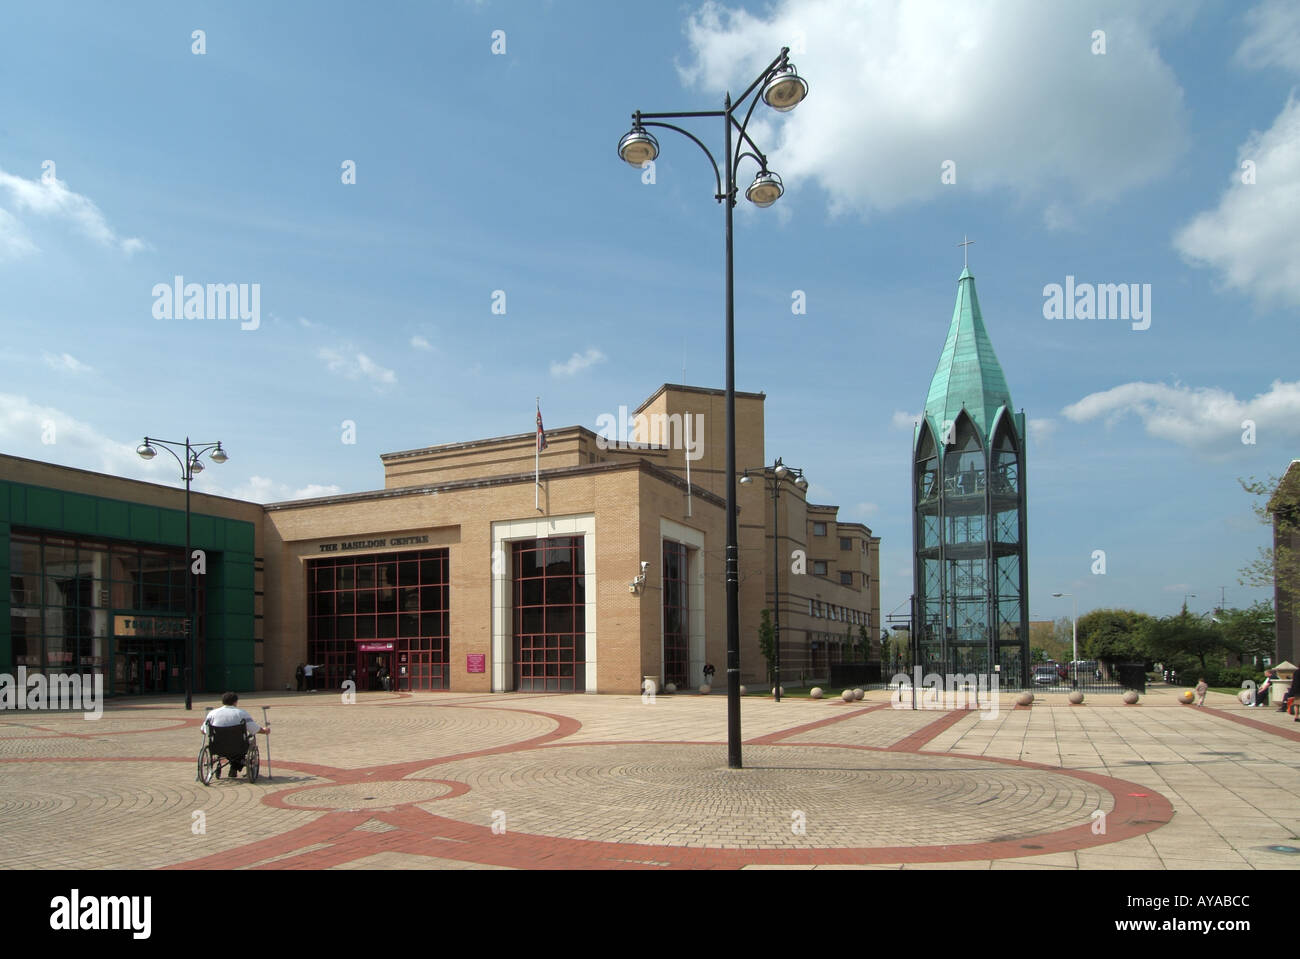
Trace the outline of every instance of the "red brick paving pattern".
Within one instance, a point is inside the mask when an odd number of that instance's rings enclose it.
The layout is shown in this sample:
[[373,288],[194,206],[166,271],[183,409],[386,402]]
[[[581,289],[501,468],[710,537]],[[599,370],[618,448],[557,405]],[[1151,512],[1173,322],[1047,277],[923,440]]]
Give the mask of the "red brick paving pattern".
[[[1173,809],[1165,798],[1132,783],[1101,775],[1008,759],[960,757],[963,763],[993,764],[1043,771],[1093,786],[1112,797],[1105,836],[1094,835],[1088,821],[1039,835],[945,845],[906,845],[822,848],[707,848],[536,835],[512,830],[497,836],[486,822],[475,824],[436,814],[439,802],[473,794],[465,783],[435,776],[438,767],[488,757],[544,751],[551,756],[575,755],[569,749],[609,746],[654,750],[680,748],[662,740],[562,743],[583,726],[570,716],[467,698],[445,706],[473,704],[474,709],[528,714],[554,723],[553,730],[512,744],[352,769],[288,759],[273,762],[275,773],[303,774],[323,781],[284,789],[269,781],[260,802],[275,809],[314,809],[312,793],[336,802],[386,801],[385,789],[394,794],[395,802],[368,809],[333,809],[298,827],[230,849],[172,864],[166,868],[326,869],[385,852],[491,865],[533,868],[732,868],[758,864],[848,864],[946,862],[1023,857],[1088,848],[1140,835],[1169,822]],[[949,712],[885,749],[834,743],[782,744],[791,737],[890,707],[886,703],[844,708],[832,716],[754,738],[747,745],[802,752],[829,749],[883,757],[887,752],[934,756],[936,764],[955,760],[951,754],[923,754],[920,747],[971,713]],[[0,762],[165,762],[194,766],[194,757],[11,757]],[[87,739],[198,726],[202,719],[188,718],[145,729],[78,733],[41,728],[46,735],[14,738],[49,739],[51,735]],[[372,705],[407,707],[408,696]],[[272,706],[275,713],[294,704]]]

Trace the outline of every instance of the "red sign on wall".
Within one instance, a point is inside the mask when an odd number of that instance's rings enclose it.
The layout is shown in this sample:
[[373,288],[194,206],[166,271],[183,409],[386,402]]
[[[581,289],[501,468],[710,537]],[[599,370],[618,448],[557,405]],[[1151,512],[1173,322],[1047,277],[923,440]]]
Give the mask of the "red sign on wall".
[[485,654],[477,653],[479,654],[467,654],[466,665],[468,673],[485,673]]

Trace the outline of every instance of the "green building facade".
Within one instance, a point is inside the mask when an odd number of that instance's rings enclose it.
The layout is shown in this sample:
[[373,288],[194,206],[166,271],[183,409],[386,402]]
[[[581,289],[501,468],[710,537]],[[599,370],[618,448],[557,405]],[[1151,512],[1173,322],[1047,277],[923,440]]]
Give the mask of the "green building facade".
[[[15,675],[20,666],[30,673],[102,673],[107,695],[183,692],[187,664],[185,526],[184,511],[0,479],[0,573],[9,588],[0,592],[0,670]],[[196,659],[195,692],[254,689],[258,654],[255,594],[255,524],[196,512],[191,513],[191,548],[205,550],[206,575],[193,576]]]
[[998,674],[1003,685],[1028,685],[1030,669],[1026,546],[1025,413],[1014,412],[1006,380],[984,326],[972,274],[965,268],[959,278],[957,299],[945,344],[931,383],[922,421],[915,429],[913,450],[914,570],[918,663],[926,672]]

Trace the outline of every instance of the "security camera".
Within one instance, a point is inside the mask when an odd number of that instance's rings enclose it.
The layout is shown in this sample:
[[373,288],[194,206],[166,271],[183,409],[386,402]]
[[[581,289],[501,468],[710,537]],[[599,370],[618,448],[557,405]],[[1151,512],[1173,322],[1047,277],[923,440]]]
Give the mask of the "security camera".
[[649,564],[647,561],[640,561],[640,568],[642,576],[644,576],[648,570]]

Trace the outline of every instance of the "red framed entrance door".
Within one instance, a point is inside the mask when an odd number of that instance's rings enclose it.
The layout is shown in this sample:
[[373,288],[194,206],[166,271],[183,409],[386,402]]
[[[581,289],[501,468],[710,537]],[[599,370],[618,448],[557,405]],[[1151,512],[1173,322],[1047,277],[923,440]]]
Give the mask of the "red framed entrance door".
[[394,674],[393,652],[382,652],[366,651],[357,653],[356,678],[358,691],[384,691],[383,677],[390,676],[390,688],[396,688],[391,679]]

